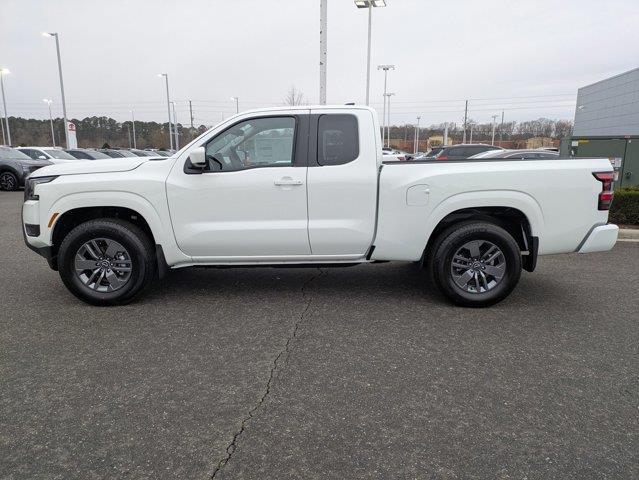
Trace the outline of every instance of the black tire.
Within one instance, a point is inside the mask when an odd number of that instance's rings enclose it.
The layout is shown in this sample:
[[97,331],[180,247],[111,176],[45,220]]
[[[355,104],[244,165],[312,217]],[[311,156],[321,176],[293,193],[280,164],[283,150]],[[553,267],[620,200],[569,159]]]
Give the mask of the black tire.
[[[444,295],[458,305],[469,307],[486,307],[499,302],[508,296],[518,283],[521,275],[521,251],[516,241],[506,230],[492,223],[475,221],[454,225],[443,231],[437,238],[429,250],[428,264],[433,282]],[[501,250],[505,263],[503,275],[496,285],[487,291],[473,292],[466,291],[456,283],[453,274],[453,258],[463,246],[473,241],[488,242]]]
[[[106,218],[88,221],[79,225],[69,232],[63,241],[59,249],[58,256],[59,274],[66,287],[78,298],[90,304],[101,306],[123,305],[133,300],[155,277],[155,258],[153,244],[146,234],[138,227],[131,223],[117,219],[110,219]],[[97,238],[112,240],[124,247],[130,257],[131,271],[125,284],[114,291],[99,292],[87,286],[76,272],[75,267],[76,256],[85,243]]]
[[0,190],[5,191],[16,191],[19,187],[19,182],[17,176],[13,173],[8,171],[0,172]]

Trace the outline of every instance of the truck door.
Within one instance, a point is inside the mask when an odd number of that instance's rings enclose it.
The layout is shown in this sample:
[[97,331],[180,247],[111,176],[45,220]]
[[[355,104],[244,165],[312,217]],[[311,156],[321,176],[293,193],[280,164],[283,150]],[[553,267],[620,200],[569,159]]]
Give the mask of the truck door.
[[308,233],[306,165],[308,136],[308,111],[302,114],[298,111],[253,117],[245,117],[198,146],[205,146],[207,163],[205,169],[196,169],[186,158],[177,161],[167,180],[167,194],[172,222],[177,243],[183,252],[194,257],[234,261],[257,260],[261,257],[310,255]]
[[381,147],[377,142],[380,133],[375,128],[371,110],[339,109],[325,110],[311,111],[311,121],[309,142],[308,195],[308,210],[309,218],[308,231],[312,255],[335,255],[358,256],[364,255],[371,245],[374,236],[377,198],[378,158],[381,154]]

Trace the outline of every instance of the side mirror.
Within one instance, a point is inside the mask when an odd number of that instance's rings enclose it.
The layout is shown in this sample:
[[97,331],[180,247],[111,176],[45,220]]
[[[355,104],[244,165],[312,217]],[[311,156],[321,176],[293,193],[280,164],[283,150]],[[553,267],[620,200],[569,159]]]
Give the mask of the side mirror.
[[42,160],[46,160],[48,158],[42,155],[41,155],[37,157],[39,158],[38,159]]
[[206,166],[206,154],[205,147],[197,147],[190,152],[189,156],[189,160],[194,167],[198,167],[202,168]]

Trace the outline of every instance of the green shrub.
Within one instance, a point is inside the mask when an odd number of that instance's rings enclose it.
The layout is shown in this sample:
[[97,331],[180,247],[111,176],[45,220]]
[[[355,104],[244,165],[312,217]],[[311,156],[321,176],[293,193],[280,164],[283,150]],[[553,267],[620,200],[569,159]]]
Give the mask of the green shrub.
[[639,186],[623,188],[615,190],[614,199],[610,211],[610,221],[614,223],[639,225]]

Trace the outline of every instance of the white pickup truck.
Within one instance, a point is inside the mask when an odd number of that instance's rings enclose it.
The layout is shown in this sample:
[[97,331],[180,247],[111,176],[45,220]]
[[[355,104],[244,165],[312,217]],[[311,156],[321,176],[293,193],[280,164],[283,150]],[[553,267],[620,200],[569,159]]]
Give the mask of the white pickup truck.
[[611,250],[617,239],[618,227],[607,223],[612,194],[613,169],[607,159],[569,159],[535,160],[491,159],[455,161],[384,162],[376,112],[366,107],[329,107],[324,106],[258,110],[235,115],[204,134],[169,158],[129,158],[55,165],[36,170],[27,181],[22,216],[26,245],[46,257],[51,268],[58,270],[65,285],[79,298],[95,305],[122,304],[134,298],[155,278],[170,269],[194,266],[294,265],[348,265],[386,261],[422,262],[436,285],[450,300],[465,306],[486,306],[504,299],[517,284],[522,270],[534,271],[538,255],[574,252],[584,253]]

